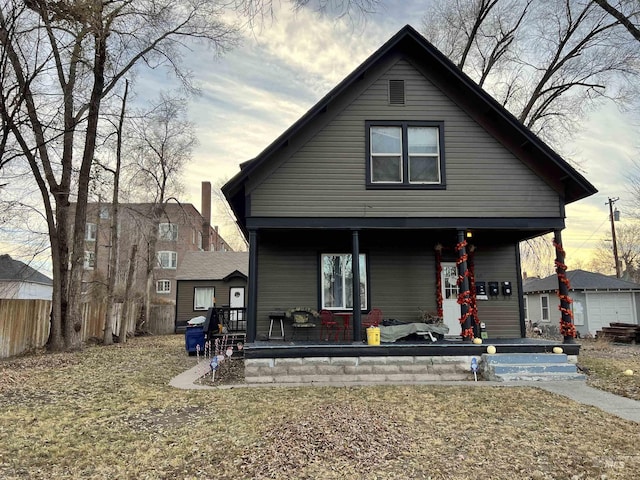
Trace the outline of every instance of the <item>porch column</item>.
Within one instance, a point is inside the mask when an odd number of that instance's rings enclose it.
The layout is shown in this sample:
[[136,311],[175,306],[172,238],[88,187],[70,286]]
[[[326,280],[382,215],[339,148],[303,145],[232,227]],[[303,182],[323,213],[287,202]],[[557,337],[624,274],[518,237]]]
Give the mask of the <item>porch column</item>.
[[257,237],[257,232],[254,230],[249,230],[249,268],[248,289],[247,312],[247,320],[246,343],[252,343],[255,341],[257,329],[257,291],[258,287],[257,276],[257,260],[258,256]]
[[576,331],[573,322],[573,313],[571,309],[571,305],[572,301],[569,295],[570,283],[566,275],[567,266],[564,262],[565,258],[565,252],[562,246],[561,230],[555,230],[553,243],[556,251],[556,258],[555,262],[558,281],[558,294],[560,301],[559,308],[561,312],[560,327],[560,332],[563,337],[563,343],[568,344],[575,343]]
[[360,283],[359,254],[359,230],[352,230],[352,264],[353,286],[353,333],[352,337],[354,342],[361,342],[361,306]]
[[461,305],[461,314],[460,321],[463,339],[470,340],[473,336],[472,319],[470,309],[470,292],[467,262],[468,256],[466,250],[467,243],[465,237],[465,230],[458,230],[457,234],[458,242],[456,246],[456,250],[458,254],[457,264],[459,280],[458,279],[459,289],[458,303]]

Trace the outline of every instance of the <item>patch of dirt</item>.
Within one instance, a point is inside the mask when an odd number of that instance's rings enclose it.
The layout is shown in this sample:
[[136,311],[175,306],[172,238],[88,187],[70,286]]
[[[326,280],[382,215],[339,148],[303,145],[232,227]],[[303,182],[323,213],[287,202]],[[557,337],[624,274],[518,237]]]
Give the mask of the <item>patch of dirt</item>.
[[213,380],[212,380],[210,372],[200,378],[198,383],[206,385],[217,386],[222,385],[243,384],[245,379],[244,359],[240,357],[238,358],[232,358],[223,362],[216,371]]

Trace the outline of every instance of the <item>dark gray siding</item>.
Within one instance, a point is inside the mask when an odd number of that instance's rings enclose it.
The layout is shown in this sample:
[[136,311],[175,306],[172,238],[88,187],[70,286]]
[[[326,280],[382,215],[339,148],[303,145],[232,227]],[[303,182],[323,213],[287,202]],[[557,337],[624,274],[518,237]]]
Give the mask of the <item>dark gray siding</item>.
[[[439,243],[438,233],[409,231],[365,231],[360,234],[360,250],[368,257],[369,308],[381,308],[386,319],[392,318],[403,321],[419,321],[421,310],[436,312],[435,245]],[[269,324],[268,315],[270,311],[298,307],[319,309],[319,288],[318,259],[320,253],[349,253],[351,249],[351,233],[346,231],[299,231],[294,233],[288,232],[270,232],[261,234],[260,246],[258,252],[258,285],[257,338],[267,337]],[[495,299],[479,303],[479,315],[493,337],[520,337],[520,323],[516,265],[514,244],[501,247],[487,247],[479,248],[476,255],[476,276],[479,281],[510,281],[515,289],[512,297]],[[455,252],[451,249],[445,252],[446,260],[454,260]],[[286,335],[291,335],[290,325],[285,325]]]
[[[304,141],[293,139],[289,146],[276,155],[275,161],[254,176],[247,185],[251,198],[251,216],[292,217],[325,216],[330,217],[357,216],[388,217],[557,217],[562,216],[558,194],[429,81],[407,61],[395,59],[395,63],[386,65],[387,71],[360,94],[349,99],[340,113],[327,112],[324,126],[317,121],[306,131]],[[365,190],[365,120],[423,120],[444,121],[447,190]],[[406,91],[406,106],[390,106],[387,101],[387,81],[394,78],[405,79]]]
[[[246,281],[239,279],[233,279],[228,282],[220,280],[180,280],[177,282],[176,305],[176,326],[184,326],[188,320],[196,316],[206,315],[206,311],[193,309],[195,287],[215,287],[216,306],[229,306],[230,287],[243,287],[247,288]],[[245,293],[245,303],[247,296]]]
[[475,271],[476,281],[492,282],[496,281],[500,283],[507,281],[511,282],[513,294],[508,298],[501,294],[496,298],[490,298],[490,300],[478,300],[478,316],[481,322],[485,322],[488,335],[493,338],[517,338],[521,337],[520,316],[520,297],[521,293],[518,288],[518,276],[516,256],[517,246],[511,244],[499,246],[483,246],[478,248],[475,254]]

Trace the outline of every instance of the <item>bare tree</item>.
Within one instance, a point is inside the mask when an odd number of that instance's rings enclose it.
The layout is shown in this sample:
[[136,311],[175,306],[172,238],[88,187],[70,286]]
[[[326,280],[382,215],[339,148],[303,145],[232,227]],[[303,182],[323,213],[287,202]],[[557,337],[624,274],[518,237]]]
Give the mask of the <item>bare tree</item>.
[[627,90],[638,79],[640,52],[624,33],[619,22],[589,0],[459,0],[448,2],[442,0],[431,3],[424,20],[426,34],[439,48],[488,91],[525,125],[559,147],[556,141],[574,132],[584,112],[596,105],[598,100],[606,97],[615,99],[621,107],[628,101]]
[[[233,44],[236,30],[221,20],[223,12],[218,3],[212,0],[196,0],[189,2],[170,0],[132,2],[127,0],[89,0],[80,2],[39,0],[24,2],[9,0],[0,4],[0,127],[0,159],[14,144],[29,165],[42,197],[51,247],[54,278],[52,317],[49,347],[55,350],[78,347],[81,326],[79,301],[82,274],[88,186],[96,145],[101,107],[123,76],[142,63],[152,67],[167,66],[188,85],[190,77],[181,69],[179,51],[187,37],[204,41],[219,51]],[[76,201],[74,217],[70,218],[70,201],[74,196]]]
[[623,0],[618,2],[615,6],[605,0],[594,0],[594,2],[600,6],[604,10],[618,20],[637,41],[640,41],[640,29],[638,26],[640,19],[640,3],[636,0]]
[[182,169],[191,158],[193,150],[197,143],[193,125],[186,118],[185,99],[161,95],[160,100],[147,112],[141,112],[130,126],[130,146],[134,156],[134,170],[129,183],[133,185],[142,199],[152,204],[150,223],[150,229],[147,233],[145,321],[148,321],[154,283],[154,269],[159,266],[156,256],[156,245],[158,241],[160,223],[165,214],[165,208],[168,201],[177,199],[183,187],[179,175]]
[[[621,262],[623,269],[623,278],[636,282],[640,282],[640,223],[634,222],[616,227],[616,236],[619,262]],[[615,263],[611,235],[606,235],[599,243],[594,254],[590,267],[595,271],[608,275],[615,274]]]

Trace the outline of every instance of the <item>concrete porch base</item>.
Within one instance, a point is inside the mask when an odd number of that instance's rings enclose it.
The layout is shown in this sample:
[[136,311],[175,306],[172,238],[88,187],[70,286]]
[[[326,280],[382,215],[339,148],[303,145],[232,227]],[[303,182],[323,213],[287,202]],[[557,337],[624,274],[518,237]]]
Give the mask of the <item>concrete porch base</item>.
[[467,380],[473,377],[470,372],[471,356],[390,356],[329,357],[279,358],[265,358],[245,359],[245,383],[332,383],[385,382],[401,383],[435,381]]

